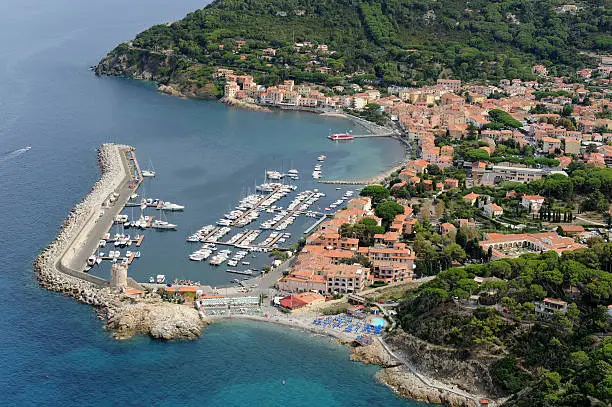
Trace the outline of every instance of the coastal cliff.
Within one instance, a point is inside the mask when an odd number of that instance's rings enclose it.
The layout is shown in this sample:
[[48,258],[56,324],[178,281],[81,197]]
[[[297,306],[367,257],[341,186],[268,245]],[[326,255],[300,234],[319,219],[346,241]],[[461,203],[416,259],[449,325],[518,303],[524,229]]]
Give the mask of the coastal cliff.
[[69,262],[64,260],[78,236],[96,223],[91,221],[99,211],[102,204],[113,191],[126,180],[121,157],[122,151],[131,149],[131,147],[105,143],[98,151],[98,160],[102,175],[90,192],[71,212],[69,216],[62,224],[62,228],[55,240],[41,252],[34,262],[34,269],[37,279],[41,286],[74,298],[80,302],[94,306],[98,309],[100,317],[108,319],[107,328],[115,332],[115,338],[126,338],[138,333],[147,334],[155,338],[166,339],[193,339],[199,335],[205,323],[195,309],[164,302],[155,293],[145,293],[143,298],[136,299],[126,296],[119,290],[110,287],[107,281],[71,268]]

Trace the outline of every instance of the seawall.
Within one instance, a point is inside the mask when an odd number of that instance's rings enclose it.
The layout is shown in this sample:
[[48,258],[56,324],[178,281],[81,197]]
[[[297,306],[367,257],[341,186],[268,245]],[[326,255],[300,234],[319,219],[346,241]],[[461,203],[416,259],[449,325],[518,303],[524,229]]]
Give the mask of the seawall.
[[[107,327],[114,331],[115,338],[128,338],[135,334],[142,333],[161,339],[194,339],[201,333],[204,323],[195,309],[165,302],[157,294],[145,292],[140,298],[127,297],[120,289],[110,287],[108,281],[82,271],[87,258],[96,250],[100,238],[111,226],[117,214],[121,212],[133,191],[130,187],[131,171],[126,154],[134,150],[130,146],[111,144],[103,144],[98,151],[98,161],[101,171],[101,176],[86,197],[74,207],[67,219],[62,224],[62,229],[54,241],[40,253],[34,262],[34,269],[39,283],[48,289],[73,297],[78,301],[95,306],[107,320]],[[109,198],[111,194],[116,194],[112,203]]]

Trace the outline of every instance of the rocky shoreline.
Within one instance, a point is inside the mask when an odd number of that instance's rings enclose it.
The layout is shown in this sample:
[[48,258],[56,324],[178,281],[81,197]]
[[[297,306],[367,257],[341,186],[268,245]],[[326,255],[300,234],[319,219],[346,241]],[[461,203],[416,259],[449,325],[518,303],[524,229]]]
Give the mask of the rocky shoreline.
[[98,161],[101,171],[101,176],[86,197],[72,209],[68,217],[62,224],[62,228],[55,240],[38,255],[33,264],[36,277],[40,285],[48,289],[72,297],[78,301],[96,307],[100,318],[107,318],[107,328],[113,331],[116,338],[128,338],[137,333],[143,333],[159,339],[193,339],[199,335],[205,323],[196,310],[183,306],[162,302],[160,297],[152,293],[146,293],[142,299],[131,298],[123,294],[120,290],[111,288],[107,281],[69,268],[63,262],[68,250],[81,232],[89,226],[91,220],[100,210],[105,200],[123,184],[127,175],[122,162],[122,151],[134,149],[128,146],[112,144],[103,144],[98,151]]

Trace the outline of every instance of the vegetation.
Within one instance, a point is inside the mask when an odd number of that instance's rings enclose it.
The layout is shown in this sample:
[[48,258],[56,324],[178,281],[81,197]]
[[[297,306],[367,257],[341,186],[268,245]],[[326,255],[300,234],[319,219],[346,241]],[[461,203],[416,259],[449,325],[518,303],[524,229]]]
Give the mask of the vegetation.
[[[521,0],[502,0],[495,2],[480,0],[463,1],[407,0],[282,0],[271,2],[260,0],[217,0],[203,9],[190,13],[178,22],[156,25],[141,33],[131,42],[119,45],[98,68],[97,73],[139,77],[146,71],[152,74],[152,79],[164,83],[178,84],[182,90],[191,94],[219,94],[223,87],[213,77],[216,67],[223,66],[254,75],[257,82],[268,86],[288,78],[329,85],[345,83],[349,74],[353,83],[399,84],[410,85],[443,77],[451,77],[466,80],[497,80],[507,78],[535,79],[530,67],[537,62],[545,63],[552,75],[563,74],[586,63],[589,58],[587,51],[608,51],[612,42],[611,10],[603,0],[584,0],[576,13],[562,13],[556,0],[527,1]],[[314,50],[297,50],[293,43],[306,41],[315,44]],[[332,52],[326,53],[316,49],[317,44],[326,44]],[[266,47],[276,50],[275,55],[263,55]],[[329,69],[320,72],[318,65]]]
[[[404,330],[432,343],[462,349],[467,358],[482,353],[497,357],[489,370],[495,385],[506,394],[517,393],[506,404],[513,406],[566,406],[591,405],[589,399],[608,405],[612,400],[612,338],[604,335],[612,330],[606,307],[612,300],[612,243],[599,243],[588,249],[564,253],[560,256],[554,252],[524,255],[516,259],[505,259],[484,264],[450,269],[440,272],[435,279],[421,286],[417,292],[405,298],[397,313]],[[535,313],[535,303],[546,297],[560,299],[569,302],[566,313],[559,311],[545,315]],[[461,305],[470,295],[477,295],[480,306],[468,309]],[[488,279],[480,285],[474,279],[475,275]]]

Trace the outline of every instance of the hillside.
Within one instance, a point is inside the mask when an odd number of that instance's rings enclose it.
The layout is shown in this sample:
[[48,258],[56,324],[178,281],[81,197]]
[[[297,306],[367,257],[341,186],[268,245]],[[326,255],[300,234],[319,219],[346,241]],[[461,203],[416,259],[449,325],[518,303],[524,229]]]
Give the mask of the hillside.
[[[612,243],[599,243],[588,249],[564,253],[560,257],[553,251],[540,254],[528,254],[516,259],[506,259],[442,271],[430,282],[423,285],[417,293],[406,298],[397,312],[402,326],[406,332],[434,346],[452,349],[457,360],[470,363],[477,361],[488,366],[482,377],[490,377],[493,390],[488,389],[492,394],[513,395],[504,405],[515,407],[574,406],[608,406],[612,400],[612,343],[610,318],[607,308],[612,299]],[[543,299],[552,298],[559,310],[542,309]],[[481,381],[480,385],[487,385],[488,381]]]
[[[116,75],[149,80],[171,85],[190,96],[219,96],[222,92],[222,84],[215,81],[213,74],[219,66],[254,75],[257,83],[268,85],[288,78],[331,85],[346,83],[348,74],[352,82],[406,85],[446,77],[468,80],[496,80],[504,78],[533,78],[531,68],[536,61],[548,65],[550,74],[560,74],[585,64],[588,59],[585,52],[612,52],[612,11],[609,0],[585,0],[575,3],[576,9],[567,10],[561,0],[333,0],[218,0],[201,10],[190,13],[180,21],[154,26],[112,50],[97,66],[96,73],[102,75]],[[295,43],[311,43],[302,47],[296,48]]]

